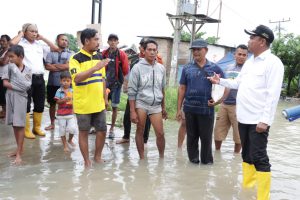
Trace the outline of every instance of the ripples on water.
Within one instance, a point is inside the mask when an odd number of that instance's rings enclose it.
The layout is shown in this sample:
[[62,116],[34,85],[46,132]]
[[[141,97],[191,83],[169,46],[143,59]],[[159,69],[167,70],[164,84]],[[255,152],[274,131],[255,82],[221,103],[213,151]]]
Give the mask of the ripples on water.
[[[0,125],[1,135],[0,146],[1,150],[0,165],[0,199],[20,199],[24,200],[39,199],[93,199],[134,200],[147,199],[152,200],[157,199],[161,200],[202,199],[226,200],[237,199],[255,199],[256,190],[241,190],[242,175],[241,170],[241,159],[239,154],[233,154],[233,143],[230,135],[227,140],[223,143],[221,152],[214,152],[214,165],[209,166],[189,164],[185,150],[176,150],[178,123],[170,121],[165,124],[166,138],[165,160],[159,160],[155,142],[155,137],[152,131],[146,150],[147,159],[140,161],[139,160],[132,133],[130,145],[117,145],[111,141],[107,140],[107,144],[104,148],[103,155],[107,162],[100,165],[94,164],[93,168],[88,170],[84,169],[82,158],[78,147],[70,154],[64,154],[58,133],[47,134],[45,138],[25,141],[25,152],[23,156],[24,163],[21,167],[10,166],[8,157],[4,156],[15,148],[14,140],[11,129]],[[299,199],[300,175],[299,165],[300,161],[299,129],[300,120],[291,123],[281,117],[281,109],[293,106],[293,104],[282,102],[279,105],[275,121],[270,131],[268,151],[272,166],[272,176],[271,199]],[[90,149],[93,149],[94,141],[94,135],[90,135]],[[119,131],[116,136],[121,136],[123,132]]]

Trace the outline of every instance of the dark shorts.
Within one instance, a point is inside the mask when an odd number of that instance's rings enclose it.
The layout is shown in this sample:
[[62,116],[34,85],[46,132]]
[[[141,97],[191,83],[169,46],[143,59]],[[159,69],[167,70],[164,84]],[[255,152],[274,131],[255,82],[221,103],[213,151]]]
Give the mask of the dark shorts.
[[51,105],[55,104],[56,102],[54,99],[56,92],[60,87],[61,86],[57,86],[47,85],[47,102]]
[[3,81],[0,76],[0,105],[3,106],[6,104],[5,93],[6,93],[6,89],[3,85]]
[[110,89],[110,93],[109,94],[108,99],[111,100],[111,107],[115,107],[114,108],[118,107],[119,102],[120,104],[121,90],[121,86],[119,87]]
[[103,111],[95,113],[89,114],[76,114],[79,131],[89,131],[91,127],[94,127],[96,132],[99,131],[105,132],[107,131],[106,120],[106,112],[104,109]]

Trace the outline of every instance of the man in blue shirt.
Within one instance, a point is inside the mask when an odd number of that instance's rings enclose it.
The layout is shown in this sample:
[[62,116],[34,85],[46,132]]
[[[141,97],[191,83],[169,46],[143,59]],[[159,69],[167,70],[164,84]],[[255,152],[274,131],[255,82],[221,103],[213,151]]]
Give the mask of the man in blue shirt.
[[[212,84],[207,78],[209,76],[213,76],[214,73],[219,74],[224,77],[223,71],[215,64],[206,59],[206,55],[208,51],[206,40],[199,39],[192,42],[192,46],[191,47],[194,60],[183,68],[178,92],[177,119],[181,120],[181,108],[183,102],[183,110],[185,113],[187,132],[187,151],[190,162],[197,164],[201,162],[203,164],[213,164],[212,147],[212,134],[214,122],[214,107],[215,103],[211,96]],[[201,150],[200,161],[199,158],[199,150],[198,143],[200,137],[201,143]]]

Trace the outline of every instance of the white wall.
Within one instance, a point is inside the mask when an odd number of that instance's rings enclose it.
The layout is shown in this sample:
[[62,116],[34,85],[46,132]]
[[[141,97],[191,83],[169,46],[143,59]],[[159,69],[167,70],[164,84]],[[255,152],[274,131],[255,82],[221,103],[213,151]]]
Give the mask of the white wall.
[[208,45],[208,51],[206,56],[208,60],[213,61],[211,62],[216,62],[223,58],[224,57],[226,52],[225,53],[225,48],[211,45]]

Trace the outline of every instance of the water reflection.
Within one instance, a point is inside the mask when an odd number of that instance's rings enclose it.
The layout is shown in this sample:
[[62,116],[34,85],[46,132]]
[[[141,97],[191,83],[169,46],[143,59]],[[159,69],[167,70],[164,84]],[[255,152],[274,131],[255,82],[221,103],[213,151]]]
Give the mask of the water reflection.
[[[5,155],[16,147],[11,129],[0,123],[1,134],[0,139],[0,199],[79,199],[114,199],[131,200],[150,199],[168,200],[195,199],[218,199],[222,200],[243,199],[255,199],[256,190],[245,190],[241,188],[242,175],[241,170],[241,155],[233,153],[233,143],[230,137],[223,143],[221,152],[214,152],[214,164],[209,166],[189,164],[184,146],[182,150],[176,150],[178,123],[169,121],[166,125],[166,146],[165,159],[159,159],[154,133],[152,132],[145,151],[147,158],[140,162],[132,134],[131,144],[117,145],[112,141],[108,140],[103,152],[103,158],[107,161],[103,164],[94,164],[91,169],[85,171],[83,162],[78,145],[71,153],[65,154],[57,132],[48,133],[46,137],[33,140],[25,140],[24,165],[17,167],[9,165],[10,159]],[[298,167],[300,160],[299,130],[300,120],[289,122],[281,117],[280,111],[295,104],[284,102],[280,102],[274,125],[271,127],[268,151],[272,166],[272,176],[271,199],[297,199],[300,195],[298,188],[300,187],[300,171]],[[89,135],[90,156],[93,157],[95,136]],[[120,137],[122,132],[115,134]]]

